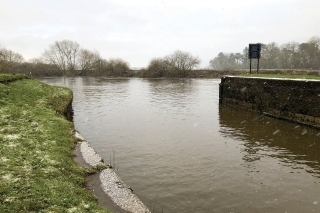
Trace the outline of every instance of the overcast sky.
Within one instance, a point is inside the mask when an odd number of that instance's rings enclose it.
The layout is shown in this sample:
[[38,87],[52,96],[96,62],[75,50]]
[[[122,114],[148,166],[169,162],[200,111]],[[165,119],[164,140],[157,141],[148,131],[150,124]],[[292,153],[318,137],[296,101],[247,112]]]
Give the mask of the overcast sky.
[[26,60],[41,56],[44,50],[56,41],[67,39],[78,42],[83,48],[100,51],[101,56],[106,59],[113,58],[121,58],[128,62],[131,67],[146,67],[152,58],[162,57],[172,53],[176,50],[186,51],[202,59],[201,67],[207,67],[210,60],[217,56],[218,52],[240,52],[250,43],[269,43],[274,41],[280,45],[291,41],[306,42],[313,36],[320,36],[320,0],[314,0],[210,0],[71,0],[0,0],[0,45],[15,52],[22,54]]

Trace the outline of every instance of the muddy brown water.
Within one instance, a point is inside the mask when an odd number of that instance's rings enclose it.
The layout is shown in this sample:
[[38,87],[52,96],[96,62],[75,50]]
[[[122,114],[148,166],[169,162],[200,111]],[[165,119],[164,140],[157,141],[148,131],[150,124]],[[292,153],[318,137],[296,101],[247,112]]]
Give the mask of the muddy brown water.
[[49,84],[70,87],[74,93],[74,120],[76,128],[91,144],[107,163],[115,164],[115,170],[124,181],[133,188],[135,194],[154,212],[174,213],[179,212],[313,212],[320,212],[320,131],[315,129],[263,116],[232,107],[218,107],[220,79],[177,79],[173,80],[163,79],[118,79],[78,77],[74,78],[48,78],[40,80]]

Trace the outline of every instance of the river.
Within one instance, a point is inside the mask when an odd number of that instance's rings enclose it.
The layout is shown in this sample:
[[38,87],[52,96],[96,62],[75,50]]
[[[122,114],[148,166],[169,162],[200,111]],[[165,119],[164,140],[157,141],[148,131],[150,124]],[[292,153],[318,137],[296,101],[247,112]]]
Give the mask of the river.
[[74,122],[77,129],[107,163],[115,164],[115,169],[123,181],[133,188],[135,194],[154,212],[174,213],[235,212],[320,212],[320,131],[315,129],[245,111],[234,107],[219,106],[219,87],[220,79],[121,79],[76,77],[74,78],[46,78],[40,80],[52,85],[65,86],[71,88],[74,94]]

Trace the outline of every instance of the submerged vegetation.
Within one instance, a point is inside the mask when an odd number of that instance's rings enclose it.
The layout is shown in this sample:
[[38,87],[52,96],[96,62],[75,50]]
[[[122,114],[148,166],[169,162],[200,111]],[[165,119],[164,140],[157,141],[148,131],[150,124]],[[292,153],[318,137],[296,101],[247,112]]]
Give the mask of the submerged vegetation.
[[72,134],[73,128],[73,123],[65,118],[62,114],[68,104],[72,99],[72,92],[66,88],[50,86],[31,79],[27,79],[21,75],[8,75],[0,74],[0,179],[0,200],[1,212],[109,212],[100,207],[93,196],[85,187],[85,178],[86,173],[85,169],[76,164],[73,159],[72,149],[75,145],[76,141]]

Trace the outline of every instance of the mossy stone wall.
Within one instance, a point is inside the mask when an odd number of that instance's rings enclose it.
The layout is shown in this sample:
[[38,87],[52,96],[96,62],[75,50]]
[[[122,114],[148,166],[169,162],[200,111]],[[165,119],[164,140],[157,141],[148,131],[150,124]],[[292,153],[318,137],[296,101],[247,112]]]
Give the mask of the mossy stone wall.
[[226,76],[221,79],[219,96],[219,101],[221,105],[227,104],[241,107],[250,110],[255,111],[279,118],[306,124],[320,128],[320,80],[288,79],[258,78]]

